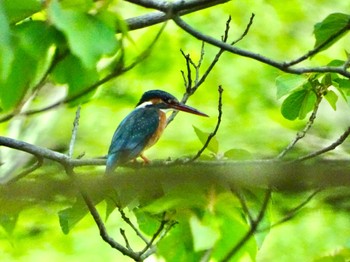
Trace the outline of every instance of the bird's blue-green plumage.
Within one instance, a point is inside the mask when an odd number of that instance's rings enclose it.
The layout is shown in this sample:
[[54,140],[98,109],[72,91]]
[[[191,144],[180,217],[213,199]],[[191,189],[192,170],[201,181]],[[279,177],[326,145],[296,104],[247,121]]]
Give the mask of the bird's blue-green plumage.
[[107,174],[113,171],[118,164],[126,162],[139,156],[145,148],[149,140],[156,131],[159,124],[159,110],[155,107],[147,107],[136,108],[121,122],[114,134],[112,140],[107,157],[106,168],[106,172]]

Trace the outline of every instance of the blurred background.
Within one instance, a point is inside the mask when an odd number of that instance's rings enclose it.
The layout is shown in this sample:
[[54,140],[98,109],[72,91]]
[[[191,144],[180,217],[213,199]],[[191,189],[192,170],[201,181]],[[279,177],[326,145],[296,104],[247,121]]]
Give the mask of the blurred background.
[[[194,132],[193,125],[205,132],[212,132],[216,124],[218,112],[218,85],[223,86],[223,118],[217,137],[220,153],[232,149],[242,149],[248,151],[254,159],[268,159],[276,157],[305,125],[307,119],[292,121],[284,119],[279,110],[283,99],[277,100],[275,79],[281,74],[279,70],[247,58],[225,53],[205,82],[189,100],[187,104],[207,113],[211,118],[203,118],[180,112],[173,122],[168,126],[159,142],[145,153],[149,159],[175,159],[193,155],[201,148],[201,143]],[[144,92],[153,89],[160,89],[170,92],[180,100],[185,91],[181,70],[187,70],[180,48],[196,62],[200,57],[202,43],[196,40],[169,21],[165,29],[148,58],[132,70],[100,87],[90,102],[82,105],[80,121],[74,156],[85,154],[85,158],[99,157],[106,155],[113,133],[120,122],[135,106]],[[349,1],[295,0],[251,1],[234,1],[185,16],[184,20],[203,33],[219,38],[223,35],[228,17],[232,17],[229,42],[240,37],[247,25],[252,14],[256,14],[248,35],[236,46],[278,61],[289,61],[302,55],[314,47],[313,26],[334,12],[349,13],[350,5]],[[46,259],[53,261],[128,261],[105,244],[91,235],[97,235],[97,231],[90,217],[85,217],[70,235],[63,235],[58,227],[57,208],[40,206],[26,210],[20,214],[15,233],[10,235],[0,229],[0,261],[35,261]],[[322,256],[350,244],[349,215],[345,212],[335,213],[326,206],[312,203],[305,215],[273,230],[266,240],[258,257],[258,261],[313,261],[318,255]],[[65,152],[69,144],[76,108],[62,107],[47,112],[25,118],[19,117],[0,125],[0,134],[12,137],[38,145]],[[336,112],[326,102],[322,102],[315,124],[306,137],[298,145],[291,155],[301,155],[327,146],[339,137],[350,123],[349,105],[345,100],[339,99]],[[129,32],[130,39],[125,39],[126,63],[130,63],[154,38],[161,26],[157,25],[148,28]],[[345,37],[332,47],[298,66],[317,66],[324,65],[335,59],[346,59],[345,49],[349,47],[350,37]],[[66,86],[49,86],[29,105],[33,107],[50,104],[66,93]],[[115,9],[124,19],[150,12],[121,1],[115,1]],[[205,72],[218,50],[205,44],[205,52],[201,73]],[[329,158],[348,158],[349,144],[345,143],[340,148],[324,157]],[[4,150],[2,154],[2,161],[14,154],[18,158],[22,157],[17,152]],[[114,222],[118,231],[118,218],[115,214]]]

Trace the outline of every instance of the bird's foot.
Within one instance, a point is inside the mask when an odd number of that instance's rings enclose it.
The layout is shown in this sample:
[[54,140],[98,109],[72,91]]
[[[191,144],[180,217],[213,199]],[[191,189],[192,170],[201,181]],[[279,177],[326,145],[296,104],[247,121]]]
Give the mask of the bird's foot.
[[150,164],[151,161],[146,157],[145,156],[141,154],[140,156],[143,160],[145,165],[146,164]]

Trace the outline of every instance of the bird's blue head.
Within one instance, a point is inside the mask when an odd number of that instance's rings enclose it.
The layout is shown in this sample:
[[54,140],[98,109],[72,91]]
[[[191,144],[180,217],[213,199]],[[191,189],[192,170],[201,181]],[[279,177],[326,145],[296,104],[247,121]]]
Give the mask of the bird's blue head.
[[182,111],[202,116],[209,116],[204,113],[201,112],[196,109],[186,105],[178,101],[174,96],[167,92],[160,90],[151,90],[144,93],[141,98],[137,105],[137,107],[156,107],[160,109],[169,109]]

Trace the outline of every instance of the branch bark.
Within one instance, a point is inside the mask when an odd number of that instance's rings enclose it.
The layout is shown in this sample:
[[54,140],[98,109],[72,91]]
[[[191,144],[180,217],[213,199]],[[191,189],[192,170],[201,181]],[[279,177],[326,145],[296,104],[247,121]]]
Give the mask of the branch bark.
[[125,19],[129,30],[134,30],[143,28],[151,26],[169,20],[169,16],[167,15],[169,8],[176,13],[181,16],[217,5],[225,3],[231,0],[192,0],[186,1],[178,0],[172,3],[170,7],[170,2],[162,1],[164,2],[158,1],[136,0],[125,0],[125,1],[147,8],[158,9],[159,11],[152,12],[145,15],[138,16],[133,18]]

